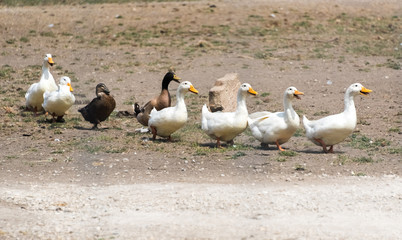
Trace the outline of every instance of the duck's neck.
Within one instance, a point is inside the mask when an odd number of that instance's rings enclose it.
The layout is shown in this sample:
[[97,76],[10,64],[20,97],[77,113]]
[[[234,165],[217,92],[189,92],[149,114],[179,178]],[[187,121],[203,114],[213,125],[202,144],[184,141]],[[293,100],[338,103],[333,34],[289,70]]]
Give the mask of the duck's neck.
[[174,107],[186,110],[186,106],[185,104],[184,97],[185,93],[181,91],[180,92],[180,87],[177,91],[176,96],[176,106]]
[[162,91],[161,89],[162,93],[164,90],[167,91],[168,91],[168,87],[170,82],[170,80],[165,76],[162,82]]
[[239,114],[246,114],[248,115],[247,105],[246,104],[246,100],[245,102],[246,97],[241,91],[240,89],[237,96],[237,104],[236,113]]
[[42,70],[42,74],[45,79],[50,79],[50,74],[51,76],[47,62],[46,61],[43,63]]
[[292,105],[292,101],[286,96],[284,98],[284,103],[283,101],[284,106],[285,120],[288,121],[298,121],[299,119],[298,115],[297,114],[294,110]]
[[345,94],[344,101],[344,112],[345,114],[349,114],[355,116],[356,116],[356,111],[354,101],[354,97],[350,92],[346,92]]
[[58,85],[59,89],[58,91],[61,92],[66,93],[70,93],[70,87],[66,85]]

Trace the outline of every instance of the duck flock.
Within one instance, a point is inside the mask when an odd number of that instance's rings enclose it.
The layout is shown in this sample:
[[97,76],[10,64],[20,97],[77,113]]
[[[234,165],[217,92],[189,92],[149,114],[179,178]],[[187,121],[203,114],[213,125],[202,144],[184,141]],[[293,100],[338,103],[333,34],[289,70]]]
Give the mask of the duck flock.
[[[295,87],[289,87],[285,90],[283,98],[284,112],[257,112],[249,114],[247,109],[246,100],[247,95],[258,95],[249,83],[242,83],[238,91],[237,98],[237,106],[235,112],[211,112],[206,104],[202,107],[201,120],[201,128],[207,135],[216,140],[216,146],[221,148],[221,141],[232,144],[235,137],[240,134],[249,127],[253,136],[264,146],[275,145],[281,151],[285,150],[280,146],[287,142],[300,126],[300,118],[291,105],[294,99],[299,99],[303,92],[298,91]],[[171,135],[187,122],[187,110],[184,97],[187,92],[198,94],[194,86],[188,81],[179,82],[180,78],[170,69],[163,78],[161,93],[141,107],[137,102],[134,106],[134,115],[138,122],[151,130],[154,141],[156,136],[171,139]],[[372,90],[365,88],[361,83],[354,83],[347,88],[344,97],[344,111],[338,114],[332,115],[316,120],[309,120],[304,115],[302,121],[308,139],[315,144],[322,147],[325,153],[333,153],[333,146],[343,141],[352,133],[356,126],[357,118],[354,97],[358,95],[368,95]],[[25,96],[27,109],[32,110],[36,116],[38,111],[44,111],[52,116],[52,122],[64,122],[63,117],[68,109],[75,103],[70,77],[61,76],[58,87],[49,69],[54,63],[51,54],[46,54],[43,62],[41,80],[29,87]],[[106,120],[116,107],[116,102],[105,84],[99,83],[96,87],[96,97],[86,106],[78,110],[87,121],[93,124],[93,129],[97,129],[97,125]],[[177,99],[175,106],[171,106],[171,97],[167,87],[172,80],[180,83],[176,93]]]

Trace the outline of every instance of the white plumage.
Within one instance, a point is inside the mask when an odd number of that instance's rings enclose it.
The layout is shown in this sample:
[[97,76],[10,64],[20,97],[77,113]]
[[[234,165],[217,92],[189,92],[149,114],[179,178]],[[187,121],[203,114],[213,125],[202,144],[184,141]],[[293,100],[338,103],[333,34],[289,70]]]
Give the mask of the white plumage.
[[46,112],[47,112],[53,116],[53,121],[57,116],[59,121],[62,119],[68,109],[73,105],[75,101],[75,97],[72,93],[73,89],[71,86],[71,81],[69,77],[64,76],[60,80],[59,86],[58,90],[50,92],[45,92],[43,95],[44,101],[42,105]]
[[197,94],[198,92],[189,81],[183,81],[179,86],[177,90],[176,97],[177,102],[175,106],[165,108],[159,111],[157,111],[154,107],[150,113],[150,118],[148,124],[153,134],[153,139],[155,139],[157,135],[161,137],[166,137],[171,141],[171,134],[181,128],[187,121],[187,109],[184,100],[184,95],[189,91]]
[[210,112],[205,104],[202,109],[202,129],[212,138],[217,140],[217,147],[220,147],[220,141],[224,141],[229,143],[233,143],[233,139],[238,135],[244,131],[247,127],[248,112],[246,104],[246,98],[247,94],[257,95],[257,94],[248,83],[243,83],[240,87],[238,91],[237,98],[237,107],[235,112]]
[[[332,115],[316,120],[310,121],[303,115],[303,124],[306,131],[306,137],[315,144],[323,147],[323,152],[333,152],[333,145],[341,142],[348,136],[352,133],[356,126],[357,121],[356,110],[354,102],[354,97],[360,94],[365,95],[369,94],[372,90],[367,89],[359,83],[355,83],[350,85],[346,91],[344,98],[344,111],[338,114]],[[327,146],[330,146],[330,149],[327,149]]]
[[300,99],[299,95],[303,95],[303,93],[298,91],[295,87],[290,87],[285,90],[283,99],[284,111],[271,113],[272,112],[258,112],[250,114],[248,121],[251,132],[253,136],[263,144],[276,144],[279,150],[284,151],[280,145],[287,142],[298,128],[300,125],[300,120],[298,114],[294,110],[292,106],[292,100],[295,98]]
[[25,95],[26,103],[26,107],[33,110],[35,113],[42,110],[43,96],[44,92],[49,91],[47,92],[56,91],[58,88],[53,77],[48,68],[54,64],[51,54],[46,54],[43,63],[42,70],[42,74],[39,82],[32,84],[29,88]]

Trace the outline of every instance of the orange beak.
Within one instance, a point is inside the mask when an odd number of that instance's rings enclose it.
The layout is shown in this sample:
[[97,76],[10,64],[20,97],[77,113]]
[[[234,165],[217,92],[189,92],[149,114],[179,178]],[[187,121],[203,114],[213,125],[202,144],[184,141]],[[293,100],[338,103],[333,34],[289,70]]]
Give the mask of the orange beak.
[[363,86],[360,92],[360,94],[365,95],[367,95],[371,92],[373,91],[364,87]]
[[66,83],[68,84],[66,85],[70,87],[70,92],[73,92],[73,89],[70,83]]
[[301,99],[299,95],[304,95],[304,93],[297,90],[294,92],[294,96],[298,99]]
[[189,89],[189,91],[194,92],[192,93],[198,94],[198,90],[196,90],[193,86],[192,84]]
[[249,93],[253,95],[257,95],[258,93],[254,90],[252,90],[254,89],[250,87],[248,91]]
[[53,66],[54,62],[52,58],[48,58],[48,62],[51,66],[52,64]]

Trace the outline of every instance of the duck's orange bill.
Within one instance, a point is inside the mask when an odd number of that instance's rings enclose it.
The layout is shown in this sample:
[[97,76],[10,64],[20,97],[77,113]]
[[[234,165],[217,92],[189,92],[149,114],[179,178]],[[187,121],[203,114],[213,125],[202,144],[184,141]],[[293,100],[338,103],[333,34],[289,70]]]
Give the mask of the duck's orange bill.
[[48,58],[48,63],[53,64],[54,64],[54,62],[52,58]]
[[191,92],[198,94],[198,90],[196,90],[193,86],[192,84],[189,89]]
[[258,93],[250,87],[248,91],[249,93],[253,95],[257,95]]
[[304,95],[304,93],[297,90],[293,93],[296,95]]
[[73,92],[73,89],[70,83],[66,83],[68,84],[66,85],[70,87],[70,92]]
[[365,95],[367,95],[371,92],[373,91],[364,87],[363,86],[360,92],[360,94]]

